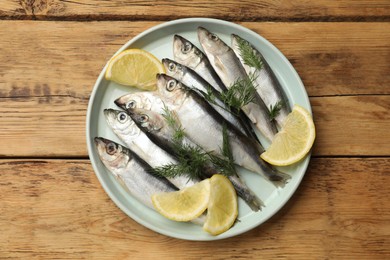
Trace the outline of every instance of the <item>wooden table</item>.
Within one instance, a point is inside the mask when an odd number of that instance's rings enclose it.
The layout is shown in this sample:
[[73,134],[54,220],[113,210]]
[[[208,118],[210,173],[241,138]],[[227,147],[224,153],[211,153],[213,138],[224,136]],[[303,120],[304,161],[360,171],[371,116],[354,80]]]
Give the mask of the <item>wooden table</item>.
[[[49,259],[65,258],[152,259],[227,259],[231,258],[342,259],[390,259],[390,37],[390,4],[389,0],[357,1],[350,0],[334,1],[234,1],[228,0],[202,1],[118,1],[2,0],[0,7],[0,258]],[[144,30],[166,21],[186,17],[211,17],[232,21],[251,29],[265,37],[280,49],[295,67],[302,79],[310,97],[317,129],[317,136],[310,165],[301,185],[288,204],[266,223],[242,235],[217,242],[193,242],[174,239],[156,233],[138,224],[116,207],[103,190],[92,169],[87,153],[85,131],[86,114],[90,93],[97,77],[106,62],[120,46]]]

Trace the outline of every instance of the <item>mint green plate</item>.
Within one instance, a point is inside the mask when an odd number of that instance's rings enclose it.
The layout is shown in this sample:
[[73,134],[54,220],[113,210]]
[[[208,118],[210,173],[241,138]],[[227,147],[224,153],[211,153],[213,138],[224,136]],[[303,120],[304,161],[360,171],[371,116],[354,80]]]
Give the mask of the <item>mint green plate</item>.
[[[94,146],[93,137],[100,136],[121,143],[108,126],[102,113],[104,108],[117,108],[113,102],[117,98],[124,94],[135,90],[105,80],[104,75],[107,65],[106,65],[99,76],[93,89],[89,103],[87,114],[87,123],[86,133],[89,156],[94,170],[102,186],[109,196],[119,208],[135,221],[148,228],[162,234],[180,239],[205,241],[223,239],[241,234],[258,226],[273,216],[291,197],[299,185],[305,173],[310,159],[310,155],[296,165],[289,167],[285,167],[281,170],[290,174],[292,178],[286,186],[278,189],[258,175],[244,170],[240,170],[240,175],[249,186],[266,205],[260,212],[253,212],[240,198],[238,222],[228,231],[218,236],[212,236],[202,230],[202,227],[191,223],[181,223],[168,220],[151,209],[146,207],[128,193],[105,168],[99,158]],[[158,25],[145,31],[132,39],[119,49],[117,53],[129,48],[139,48],[150,52],[160,59],[165,58],[173,58],[172,47],[174,34],[179,34],[191,41],[199,47],[196,30],[199,25],[215,33],[223,40],[230,45],[230,34],[234,33],[246,39],[262,52],[285,90],[291,105],[298,104],[311,111],[309,100],[304,87],[297,73],[289,62],[278,49],[265,39],[254,32],[237,24],[220,20],[200,18],[174,20]]]

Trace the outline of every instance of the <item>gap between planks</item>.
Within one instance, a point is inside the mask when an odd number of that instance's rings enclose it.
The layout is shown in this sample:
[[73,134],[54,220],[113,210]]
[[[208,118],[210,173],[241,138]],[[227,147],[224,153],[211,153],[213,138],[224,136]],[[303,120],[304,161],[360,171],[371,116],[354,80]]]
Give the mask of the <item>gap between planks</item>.
[[[189,16],[137,16],[115,15],[106,15],[102,14],[96,15],[90,15],[61,16],[39,15],[9,15],[11,16],[4,15],[0,15],[0,20],[9,20],[18,21],[22,20],[43,21],[63,21],[86,22],[107,21],[105,22],[114,21],[150,22],[152,21],[157,22],[166,22],[179,19],[194,18]],[[390,22],[390,15],[385,16],[331,16],[309,17],[266,17],[268,16],[260,17],[248,17],[236,19],[233,17],[227,16],[197,17],[200,18],[208,18],[217,19],[234,22],[306,22],[311,22],[315,23],[320,22]]]

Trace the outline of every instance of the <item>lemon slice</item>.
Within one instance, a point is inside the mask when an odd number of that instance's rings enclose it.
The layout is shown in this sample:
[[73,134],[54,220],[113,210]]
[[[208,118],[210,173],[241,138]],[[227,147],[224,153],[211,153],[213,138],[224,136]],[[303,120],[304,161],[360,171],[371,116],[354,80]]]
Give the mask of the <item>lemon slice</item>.
[[204,230],[213,235],[218,235],[228,230],[234,223],[238,215],[238,205],[236,192],[233,186],[227,177],[219,174],[216,174],[211,177],[210,182],[211,188],[206,221],[203,227]]
[[192,186],[178,191],[172,192],[154,194],[152,197],[152,202],[156,210],[161,214],[167,218],[172,220],[179,221],[189,221],[194,219],[200,216],[207,208],[210,196],[210,179],[206,179]]
[[304,108],[298,105],[295,105],[292,112],[286,118],[281,130],[275,136],[270,146],[260,157],[264,160],[273,165],[282,166],[290,165],[299,161],[310,151],[315,139],[315,128],[311,114]]
[[146,90],[156,90],[156,73],[165,73],[165,69],[162,64],[155,56],[148,52],[140,49],[129,49],[120,53],[115,56],[109,61],[107,69],[105,74],[105,78],[107,79],[123,85],[135,87],[139,89]]

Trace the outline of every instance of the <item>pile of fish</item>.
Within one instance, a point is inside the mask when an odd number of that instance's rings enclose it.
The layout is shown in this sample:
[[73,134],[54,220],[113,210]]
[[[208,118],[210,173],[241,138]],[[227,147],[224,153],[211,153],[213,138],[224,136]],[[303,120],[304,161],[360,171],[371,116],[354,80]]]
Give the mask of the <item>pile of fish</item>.
[[[120,109],[105,109],[104,114],[108,124],[116,135],[122,140],[126,147],[105,138],[95,137],[95,143],[102,162],[118,179],[131,194],[152,209],[151,194],[178,190],[192,185],[201,179],[191,179],[185,174],[171,178],[164,178],[153,175],[151,168],[178,163],[177,155],[172,140],[175,133],[163,115],[166,110],[173,111],[185,133],[183,140],[189,146],[198,147],[217,156],[222,156],[220,147],[223,142],[223,129],[225,128],[228,134],[233,159],[235,164],[263,176],[277,187],[283,187],[291,177],[287,174],[281,172],[262,160],[259,156],[264,150],[254,131],[256,127],[264,137],[271,141],[290,110],[289,103],[277,79],[261,53],[248,42],[237,35],[231,35],[231,48],[216,35],[199,26],[197,33],[203,52],[188,40],[178,35],[174,35],[173,46],[174,60],[162,59],[167,74],[157,74],[157,90],[153,92],[139,92],[127,94],[116,99],[115,103]],[[241,107],[239,113],[231,113],[224,102],[218,98],[221,93],[226,91],[237,81],[249,75],[255,75],[256,92],[253,101]],[[238,194],[253,211],[259,211],[264,204],[245,184],[237,173],[229,177]],[[257,67],[246,62],[242,54],[242,43],[246,46],[261,64]],[[274,120],[270,120],[269,109],[282,101],[283,105]],[[218,172],[209,164],[204,170],[204,179]],[[207,93],[211,91],[216,97],[212,103],[199,93]]]

